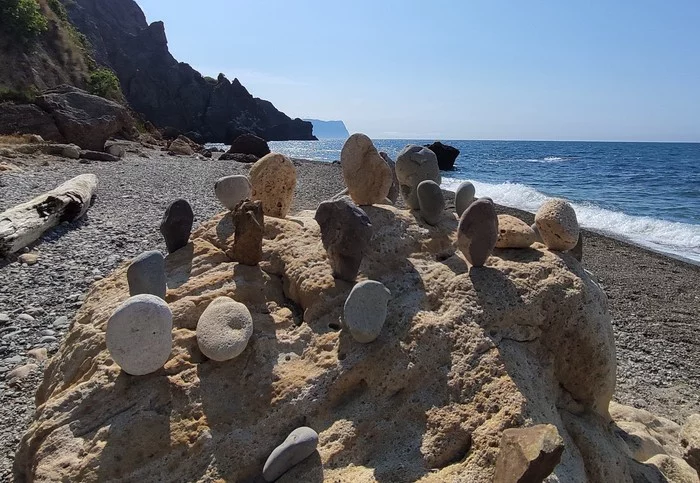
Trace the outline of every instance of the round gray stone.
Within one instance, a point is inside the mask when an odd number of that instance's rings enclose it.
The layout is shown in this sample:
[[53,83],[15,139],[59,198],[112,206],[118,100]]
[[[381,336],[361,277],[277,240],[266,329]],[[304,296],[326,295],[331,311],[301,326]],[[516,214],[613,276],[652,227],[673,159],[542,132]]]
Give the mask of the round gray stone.
[[263,470],[263,478],[268,482],[272,482],[278,479],[288,470],[313,454],[317,447],[318,443],[318,433],[309,427],[300,427],[291,432],[284,442],[275,448],[266,460]]
[[356,284],[351,291],[344,305],[344,321],[352,336],[357,342],[366,343],[374,341],[380,334],[387,316],[387,305],[391,295],[390,291],[380,282],[369,280]]
[[463,213],[471,204],[475,199],[475,188],[473,184],[469,181],[465,181],[460,184],[457,189],[455,193],[455,203],[456,211],[457,215],[461,217]]
[[216,361],[223,361],[235,358],[244,351],[253,332],[253,322],[251,314],[246,306],[228,297],[221,296],[214,299],[200,316],[196,329],[196,334],[198,345],[202,353],[209,358]]
[[166,294],[166,285],[165,262],[163,255],[158,251],[146,251],[134,259],[129,266],[127,270],[127,277],[130,295],[133,296],[141,294],[151,294],[164,299]]
[[442,217],[443,212],[445,208],[445,200],[440,185],[431,180],[427,180],[420,182],[416,190],[419,203],[420,211],[421,215],[426,222],[431,225],[436,225]]
[[214,190],[217,198],[227,209],[232,210],[242,201],[246,199],[251,199],[252,193],[252,186],[248,178],[243,175],[232,175],[221,178],[215,182]]
[[426,180],[432,180],[438,184],[442,183],[436,155],[428,148],[416,145],[407,145],[398,155],[395,168],[397,178],[399,182],[401,194],[409,208],[414,209],[419,209],[419,205],[416,191],[419,183]]
[[113,360],[127,373],[133,375],[144,375],[157,371],[168,361],[172,347],[172,314],[168,306],[162,299],[150,294],[141,294],[130,298],[120,305],[113,313],[107,323],[105,336],[107,348]]
[[477,267],[483,266],[495,247],[497,242],[499,233],[498,218],[493,203],[488,199],[482,198],[477,200],[462,214],[458,227],[457,246],[471,265]]

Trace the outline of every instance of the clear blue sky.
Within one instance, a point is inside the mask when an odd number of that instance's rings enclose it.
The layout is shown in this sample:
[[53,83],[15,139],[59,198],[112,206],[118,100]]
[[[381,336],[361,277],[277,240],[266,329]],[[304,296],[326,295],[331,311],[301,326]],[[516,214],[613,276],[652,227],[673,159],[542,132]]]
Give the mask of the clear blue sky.
[[349,1],[311,0],[209,0],[205,1],[137,0],[150,21],[164,20],[172,54],[213,78],[222,71],[230,80],[237,76],[253,95],[267,99],[290,116],[344,120],[350,132],[364,132],[375,138],[501,139],[700,141],[700,0],[613,0],[571,1],[361,0]]

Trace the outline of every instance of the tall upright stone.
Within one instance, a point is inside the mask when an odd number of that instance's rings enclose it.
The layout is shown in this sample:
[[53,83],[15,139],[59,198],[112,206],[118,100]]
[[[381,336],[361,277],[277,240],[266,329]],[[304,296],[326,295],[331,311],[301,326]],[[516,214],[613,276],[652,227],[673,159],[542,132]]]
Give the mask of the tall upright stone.
[[430,225],[437,225],[441,219],[445,206],[445,200],[440,185],[431,180],[426,180],[418,184],[417,193],[421,217]]
[[233,222],[235,229],[234,242],[231,254],[234,260],[245,265],[255,266],[262,260],[263,252],[262,248],[264,231],[264,221],[263,206],[261,201],[242,201],[235,209],[233,213]]
[[455,192],[455,206],[457,215],[461,217],[464,212],[471,204],[475,198],[475,188],[473,184],[469,181],[465,181],[460,184]]
[[169,204],[160,223],[160,231],[164,238],[169,253],[172,253],[187,245],[194,221],[194,213],[189,203],[183,199],[177,199]]
[[341,163],[344,180],[349,194],[353,201],[359,205],[370,205],[383,202],[388,196],[392,183],[392,175],[391,168],[379,153],[369,137],[363,134],[357,133],[349,137],[341,150]]
[[392,184],[387,197],[392,203],[396,203],[399,195],[399,183],[396,175],[395,162],[391,158],[386,152],[380,151],[379,153],[380,155],[390,167],[392,174]]
[[278,153],[270,153],[254,163],[249,172],[249,177],[252,187],[252,199],[262,201],[264,214],[271,217],[283,218],[287,215],[292,205],[297,178],[295,167],[290,158]]
[[153,250],[142,253],[132,261],[127,270],[127,279],[131,296],[142,294],[150,294],[164,299],[166,294],[167,287],[166,286],[165,261],[163,255],[158,251]]
[[493,204],[489,199],[481,198],[473,203],[462,215],[458,227],[457,246],[472,266],[479,267],[483,266],[495,247],[498,239],[499,231],[498,218]]
[[323,246],[326,250],[335,277],[348,281],[354,281],[356,277],[372,236],[372,226],[369,218],[366,213],[352,202],[347,196],[336,200],[326,201],[320,204],[316,212],[315,218],[320,227]]
[[232,210],[242,201],[250,198],[252,193],[252,186],[248,178],[243,175],[231,175],[219,179],[215,182],[214,189],[216,197],[227,209]]
[[410,209],[420,209],[417,193],[417,187],[422,181],[431,180],[439,185],[441,182],[440,172],[435,154],[427,148],[416,145],[407,145],[399,154],[396,160],[396,175],[399,182],[401,194]]

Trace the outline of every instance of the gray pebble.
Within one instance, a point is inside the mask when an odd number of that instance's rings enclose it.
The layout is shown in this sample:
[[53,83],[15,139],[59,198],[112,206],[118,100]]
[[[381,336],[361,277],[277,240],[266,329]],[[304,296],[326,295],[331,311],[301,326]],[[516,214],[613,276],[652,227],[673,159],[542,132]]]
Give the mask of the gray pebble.
[[217,198],[227,209],[232,210],[242,201],[247,199],[251,199],[252,193],[252,187],[251,183],[247,177],[242,175],[233,175],[221,178],[217,180],[214,186],[215,194]]
[[263,478],[268,482],[272,482],[278,479],[287,471],[314,453],[317,447],[318,441],[318,433],[309,427],[300,427],[291,432],[282,444],[274,449],[266,461],[263,470]]
[[20,314],[17,318],[18,320],[26,322],[32,322],[36,319],[34,317],[28,314],[24,313],[22,314]]
[[0,323],[6,323],[10,321],[11,319],[9,315],[5,313],[0,313]]
[[53,323],[53,327],[57,329],[64,328],[68,326],[69,322],[67,317],[65,316],[61,316],[56,319]]
[[465,181],[460,184],[455,193],[455,206],[457,215],[461,216],[466,209],[471,205],[475,198],[475,188],[473,184],[469,181]]
[[133,296],[141,294],[151,294],[164,299],[166,292],[165,260],[162,254],[158,251],[147,251],[135,258],[129,266],[127,274],[130,295]]
[[57,338],[52,336],[44,336],[39,339],[39,343],[41,344],[48,343],[52,343],[57,341]]
[[441,218],[445,207],[445,199],[439,184],[431,180],[426,180],[419,183],[416,191],[418,199],[421,216],[429,225],[437,225]]
[[391,295],[390,291],[381,283],[377,281],[368,280],[356,284],[351,291],[344,305],[344,321],[352,336],[357,342],[366,343],[374,341],[380,334],[387,316],[387,305]]

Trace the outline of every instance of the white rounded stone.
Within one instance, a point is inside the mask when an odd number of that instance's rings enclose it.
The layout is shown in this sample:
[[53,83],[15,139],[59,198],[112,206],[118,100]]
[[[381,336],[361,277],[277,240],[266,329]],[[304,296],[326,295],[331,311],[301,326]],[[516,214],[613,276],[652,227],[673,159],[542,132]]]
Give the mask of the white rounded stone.
[[380,334],[387,316],[387,305],[392,293],[381,283],[376,281],[368,280],[356,284],[351,291],[344,305],[344,321],[352,336],[357,342],[366,343],[374,341]]
[[209,305],[202,314],[199,319],[196,329],[197,342],[202,353],[209,358],[216,361],[223,361],[235,358],[244,351],[253,332],[253,322],[251,314],[246,306],[228,297],[217,297]]
[[536,213],[535,222],[538,232],[544,243],[550,250],[561,251],[565,251],[573,249],[576,245],[578,241],[580,230],[575,211],[569,203],[562,199],[550,199],[545,202]]
[[223,177],[216,181],[214,188],[216,197],[227,209],[232,210],[242,201],[246,199],[250,199],[252,194],[252,186],[248,178],[242,174]]
[[116,309],[108,321],[105,335],[107,348],[113,360],[127,373],[133,375],[144,375],[157,371],[166,363],[170,355],[172,347],[172,313],[165,301],[155,295],[147,294],[141,294],[129,298]]

